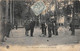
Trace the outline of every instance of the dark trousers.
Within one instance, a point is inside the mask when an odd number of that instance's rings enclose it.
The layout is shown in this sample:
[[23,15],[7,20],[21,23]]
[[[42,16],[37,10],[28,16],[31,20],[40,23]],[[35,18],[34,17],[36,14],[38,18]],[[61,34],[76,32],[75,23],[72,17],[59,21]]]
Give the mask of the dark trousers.
[[42,34],[44,34],[44,28],[42,28]]
[[16,24],[16,29],[17,31],[18,27]]
[[72,32],[71,35],[75,35],[75,30],[72,26],[71,29]]
[[46,35],[46,27],[44,31],[45,32],[44,35]]
[[53,32],[53,35],[58,35],[58,30],[53,27],[52,29],[48,28],[48,37],[51,37],[52,36],[51,32]]
[[51,32],[53,32],[54,35],[54,28],[50,29],[49,27],[48,29],[48,37],[51,37],[52,36]]
[[58,35],[58,31],[59,30],[55,29],[55,35]]
[[42,28],[42,34],[46,35],[46,28]]
[[28,31],[30,30],[26,30],[25,33],[26,36],[28,36]]
[[6,33],[6,35],[8,38],[10,34],[10,30],[9,29]]
[[70,29],[68,29],[72,31],[71,35],[75,35],[75,26],[70,24]]
[[2,36],[2,40],[0,41],[5,42],[4,37],[7,35],[3,34]]
[[54,35],[58,35],[58,30],[57,26],[54,26]]
[[33,36],[34,30],[34,28],[30,29],[30,36]]

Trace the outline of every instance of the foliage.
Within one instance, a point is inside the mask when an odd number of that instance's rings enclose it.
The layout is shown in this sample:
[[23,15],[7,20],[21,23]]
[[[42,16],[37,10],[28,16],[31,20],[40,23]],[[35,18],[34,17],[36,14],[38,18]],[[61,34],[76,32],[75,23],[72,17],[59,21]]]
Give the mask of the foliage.
[[2,9],[2,10],[5,15],[6,7],[6,2],[5,1],[1,1]]
[[76,13],[80,12],[80,1],[74,1],[74,9]]
[[77,13],[79,13],[80,11],[80,1],[74,1],[73,4],[74,7],[72,8],[72,6],[70,5],[64,6],[63,9],[65,15],[67,15],[71,14],[71,10],[73,10],[73,8],[74,8],[74,12]]
[[68,15],[71,14],[72,6],[70,5],[65,6],[67,7],[64,6],[63,8],[64,14]]
[[14,1],[14,17],[17,18],[23,18],[21,17],[22,15],[22,10],[23,12],[25,8],[26,10],[26,6],[25,2],[19,1]]

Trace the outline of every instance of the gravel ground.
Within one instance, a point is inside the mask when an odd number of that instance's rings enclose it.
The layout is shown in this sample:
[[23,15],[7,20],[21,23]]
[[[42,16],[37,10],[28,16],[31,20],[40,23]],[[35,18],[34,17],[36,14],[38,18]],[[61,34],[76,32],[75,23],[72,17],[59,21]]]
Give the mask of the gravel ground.
[[80,39],[79,37],[80,35],[80,31],[78,28],[76,31],[76,35],[75,36],[71,36],[71,32],[67,29],[69,28],[60,27],[58,31],[59,33],[59,35],[57,36],[54,35],[50,38],[48,38],[48,33],[47,36],[43,37],[40,37],[41,33],[41,30],[39,28],[35,28],[34,35],[34,37],[26,36],[25,35],[25,29],[23,28],[19,28],[17,31],[16,29],[12,30],[10,34],[10,38],[5,38],[7,39],[6,42],[2,43],[0,47],[0,51],[14,51],[12,50],[16,51],[20,50],[18,51],[27,51],[25,50],[30,49],[30,50],[33,49],[31,50],[37,49],[35,50],[39,49],[37,50],[42,49],[46,50],[47,47],[49,51],[53,49],[56,51],[60,51],[57,49],[61,49],[63,51],[65,48],[66,51],[70,51],[69,50],[74,48],[74,50],[73,51],[76,49],[77,46],[79,49],[79,51],[80,51],[79,43]]

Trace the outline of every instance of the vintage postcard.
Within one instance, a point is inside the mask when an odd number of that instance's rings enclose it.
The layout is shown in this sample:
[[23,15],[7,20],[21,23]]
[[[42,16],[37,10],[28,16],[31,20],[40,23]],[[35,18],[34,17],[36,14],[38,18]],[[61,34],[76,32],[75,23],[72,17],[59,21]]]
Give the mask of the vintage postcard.
[[0,0],[0,51],[80,51],[80,0]]

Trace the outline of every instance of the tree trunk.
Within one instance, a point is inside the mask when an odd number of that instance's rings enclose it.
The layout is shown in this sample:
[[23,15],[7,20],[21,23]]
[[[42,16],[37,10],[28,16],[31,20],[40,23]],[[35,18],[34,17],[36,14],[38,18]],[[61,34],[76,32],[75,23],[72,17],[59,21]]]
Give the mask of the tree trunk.
[[8,22],[9,20],[8,14],[9,12],[8,13],[9,9],[8,6],[9,8],[9,0],[6,0],[6,10],[5,21]]
[[10,0],[10,20],[11,24],[13,19],[12,18],[12,0]]
[[2,17],[2,9],[1,4],[1,0],[0,1],[0,43],[2,39],[2,25],[1,27],[2,23],[1,25],[2,19],[1,20]]

